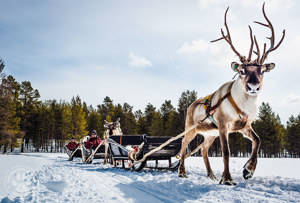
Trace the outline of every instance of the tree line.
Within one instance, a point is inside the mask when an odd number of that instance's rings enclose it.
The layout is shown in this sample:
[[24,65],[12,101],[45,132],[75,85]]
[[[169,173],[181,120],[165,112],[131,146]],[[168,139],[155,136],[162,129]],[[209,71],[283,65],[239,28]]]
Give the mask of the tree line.
[[[183,91],[178,101],[177,107],[173,106],[170,100],[166,100],[159,109],[149,103],[144,110],[133,111],[133,106],[127,103],[121,104],[114,104],[110,97],[105,97],[102,103],[94,107],[81,100],[80,96],[73,97],[70,102],[53,100],[41,101],[39,91],[33,88],[29,81],[24,81],[20,83],[11,75],[6,76],[3,71],[5,66],[2,60],[0,60],[0,141],[0,150],[4,153],[15,148],[21,147],[21,151],[31,151],[62,152],[66,142],[74,137],[78,140],[87,135],[93,130],[96,130],[101,137],[104,130],[103,124],[105,119],[110,122],[120,118],[121,127],[124,134],[128,135],[145,134],[152,136],[167,136],[172,137],[184,131],[186,112],[187,107],[197,99],[197,91]],[[300,113],[297,117],[291,116],[285,125],[282,124],[279,115],[275,114],[268,103],[263,103],[259,108],[258,119],[251,125],[260,137],[262,142],[259,157],[300,157]],[[251,141],[246,139],[240,133],[232,133],[230,136],[230,147],[232,156],[249,156],[252,150]],[[219,139],[216,139],[209,152],[211,156],[221,156],[220,144]],[[192,150],[203,141],[203,137],[198,134],[190,144],[188,150]],[[201,155],[200,151],[195,155]]]

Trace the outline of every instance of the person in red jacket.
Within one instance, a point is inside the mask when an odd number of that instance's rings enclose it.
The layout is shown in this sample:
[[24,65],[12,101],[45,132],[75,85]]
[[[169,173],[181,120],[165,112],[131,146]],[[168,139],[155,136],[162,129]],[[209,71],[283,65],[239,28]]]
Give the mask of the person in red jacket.
[[70,139],[72,140],[65,146],[71,151],[73,151],[77,149],[79,145],[78,142],[75,141],[75,138]]
[[97,134],[96,130],[93,130],[91,133],[91,138],[85,143],[85,147],[88,149],[96,149],[96,148],[102,141],[98,135]]

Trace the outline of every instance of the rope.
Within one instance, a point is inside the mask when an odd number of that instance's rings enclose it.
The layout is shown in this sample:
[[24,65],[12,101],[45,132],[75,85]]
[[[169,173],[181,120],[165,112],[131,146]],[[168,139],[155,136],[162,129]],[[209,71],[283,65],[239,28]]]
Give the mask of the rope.
[[140,163],[146,160],[147,157],[156,152],[160,150],[167,145],[172,142],[178,139],[183,136],[187,133],[195,128],[205,120],[208,118],[209,114],[205,117],[205,118],[199,121],[195,124],[191,126],[183,132],[174,137],[171,138],[166,142],[162,144],[158,147],[152,150],[146,154],[145,154],[143,158],[135,162],[131,165],[131,168],[135,165]]
[[202,142],[198,147],[191,152],[186,155],[185,158],[185,159],[194,154],[201,148],[202,148],[202,144],[203,146]]

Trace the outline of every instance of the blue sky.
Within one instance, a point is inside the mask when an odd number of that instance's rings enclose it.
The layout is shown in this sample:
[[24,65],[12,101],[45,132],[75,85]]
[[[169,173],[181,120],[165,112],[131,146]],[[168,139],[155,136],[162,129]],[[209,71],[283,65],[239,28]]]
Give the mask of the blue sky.
[[[131,0],[87,1],[72,0],[67,1],[57,0],[32,1],[0,0],[1,7],[0,18],[0,56],[6,63],[5,73],[13,75],[18,81],[30,81],[40,92],[42,100],[53,99],[70,101],[73,95],[80,95],[83,101],[94,106],[102,102],[105,96],[110,96],[116,104],[126,102],[134,106],[134,110],[143,109],[149,102],[158,107],[168,98],[176,107],[178,99],[184,90],[196,90],[199,98],[211,93],[224,83],[231,80],[234,74],[230,67],[231,61],[239,61],[227,44],[221,41],[213,44],[209,42],[219,37],[225,10],[229,5],[228,22],[234,44],[241,54],[247,55],[250,43],[248,25],[251,25],[260,45],[268,41],[265,37],[270,36],[269,30],[252,22],[255,20],[264,21],[261,9],[263,1],[245,0],[202,0],[180,1],[168,0],[164,1],[148,0],[143,1]],[[267,62],[273,62],[277,65],[274,70],[265,75],[263,88],[257,102],[269,102],[275,112],[279,114],[284,123],[291,114],[296,115],[300,114],[300,69],[298,64],[300,41],[299,15],[300,3],[295,0],[266,0],[266,11],[275,28],[277,42],[281,37],[282,30],[286,28],[286,37],[280,48],[268,55]]]

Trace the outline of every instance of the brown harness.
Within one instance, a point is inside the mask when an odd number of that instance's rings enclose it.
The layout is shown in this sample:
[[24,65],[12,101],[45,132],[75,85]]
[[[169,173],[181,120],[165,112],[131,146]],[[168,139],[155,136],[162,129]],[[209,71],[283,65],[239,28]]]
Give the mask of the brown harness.
[[[217,125],[213,117],[212,116],[215,112],[217,109],[227,97],[232,106],[235,110],[238,115],[239,115],[240,119],[246,120],[248,119],[248,115],[243,112],[238,106],[234,100],[231,94],[231,90],[234,83],[234,80],[230,85],[226,94],[221,98],[218,101],[214,106],[211,106],[211,102],[216,92],[215,92],[207,97],[206,98],[204,103],[201,103],[205,105],[207,117],[204,119],[209,118],[217,127]],[[244,117],[243,119],[241,116],[241,115]]]

